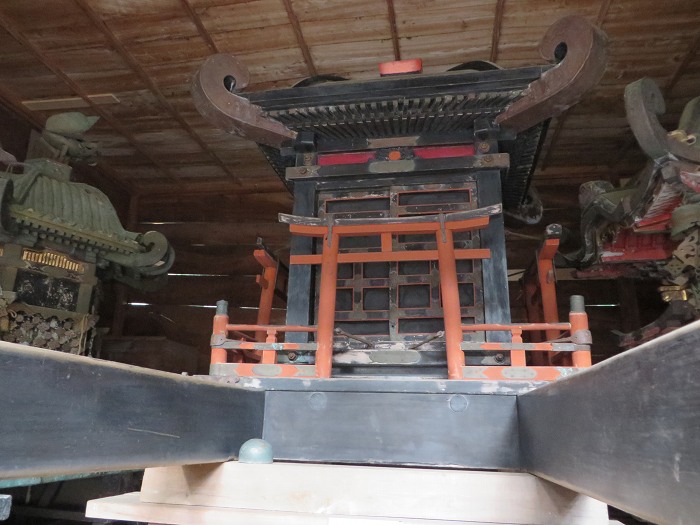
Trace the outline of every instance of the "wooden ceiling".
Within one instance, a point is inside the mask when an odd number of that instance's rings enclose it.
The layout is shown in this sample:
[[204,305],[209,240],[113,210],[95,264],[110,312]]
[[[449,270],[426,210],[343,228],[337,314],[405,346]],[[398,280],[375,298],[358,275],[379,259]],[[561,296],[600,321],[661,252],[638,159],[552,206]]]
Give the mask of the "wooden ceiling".
[[[634,174],[644,162],[626,123],[622,98],[625,84],[647,75],[657,80],[667,99],[668,114],[662,121],[672,130],[686,101],[700,94],[700,1],[694,0],[245,0],[1,0],[0,5],[0,101],[38,128],[51,112],[30,110],[23,102],[73,97],[83,112],[102,117],[87,137],[101,144],[100,179],[91,181],[100,187],[122,190],[109,192],[118,207],[129,204],[127,227],[140,230],[159,229],[169,238],[177,253],[169,287],[154,295],[122,290],[115,300],[113,334],[163,334],[198,345],[205,356],[212,310],[200,308],[226,296],[238,321],[254,321],[257,307],[256,263],[250,255],[258,235],[284,258],[290,241],[286,227],[276,223],[277,213],[291,209],[291,198],[255,145],[211,127],[195,110],[189,92],[190,78],[207,56],[216,52],[234,53],[249,67],[252,79],[249,91],[289,86],[311,75],[333,73],[356,79],[377,77],[377,63],[391,59],[421,57],[426,72],[442,71],[468,60],[487,59],[506,67],[541,64],[536,45],[552,21],[575,12],[599,25],[609,36],[609,66],[600,84],[579,104],[553,121],[534,177],[546,209],[541,225],[507,231],[509,268],[525,267],[546,224],[556,221],[575,230],[578,221],[577,186],[591,179],[607,179],[615,183]],[[602,311],[598,324],[603,338],[629,316]],[[597,287],[609,295],[591,299],[601,303],[617,302],[615,286]],[[95,95],[113,94],[119,103],[100,104]],[[282,320],[283,310],[275,310],[275,320]]]
[[[211,127],[195,110],[189,91],[190,79],[205,58],[216,52],[234,53],[250,68],[250,91],[290,85],[311,75],[336,73],[353,79],[377,77],[377,62],[399,58],[422,57],[427,74],[473,59],[488,59],[507,67],[541,64],[536,45],[550,24],[566,14],[579,13],[600,26],[609,36],[609,66],[600,84],[578,105],[552,121],[534,179],[545,206],[543,224],[509,233],[509,264],[521,268],[546,224],[556,221],[576,230],[579,215],[576,186],[590,179],[608,179],[614,183],[633,174],[645,162],[626,124],[622,96],[626,84],[643,76],[652,76],[663,89],[669,110],[663,122],[672,130],[686,101],[700,93],[700,0],[613,0],[39,0],[1,0],[0,5],[0,100],[39,127],[51,112],[29,110],[24,102],[73,97],[82,112],[102,117],[87,137],[101,144],[101,180],[90,181],[103,188],[121,187],[124,202],[130,199],[129,228],[159,229],[168,235],[178,252],[177,271],[195,271],[184,262],[192,255],[194,267],[221,264],[214,254],[230,254],[249,249],[259,234],[283,255],[288,244],[288,232],[275,221],[277,213],[291,209],[291,197],[254,144]],[[112,94],[120,102],[99,104],[96,95]]]
[[[630,176],[641,160],[626,125],[622,103],[623,86],[644,75],[659,81],[668,99],[670,126],[674,123],[685,101],[700,92],[699,32],[700,4],[695,0],[659,2],[647,0],[228,0],[5,0],[0,3],[0,97],[39,126],[50,113],[28,110],[23,101],[72,97],[85,102],[84,112],[102,117],[89,137],[101,144],[103,173],[141,200],[142,207],[164,195],[283,193],[282,186],[254,145],[213,128],[196,113],[189,92],[190,77],[207,56],[216,52],[234,53],[251,69],[252,90],[290,85],[310,75],[333,73],[357,79],[377,76],[377,62],[399,58],[422,57],[426,72],[439,71],[471,59],[490,59],[506,67],[542,63],[535,47],[549,25],[564,14],[579,13],[602,27],[610,37],[608,69],[601,83],[583,102],[553,122],[536,177],[539,182],[576,183],[594,177]],[[112,93],[120,102],[96,105],[90,96]]]

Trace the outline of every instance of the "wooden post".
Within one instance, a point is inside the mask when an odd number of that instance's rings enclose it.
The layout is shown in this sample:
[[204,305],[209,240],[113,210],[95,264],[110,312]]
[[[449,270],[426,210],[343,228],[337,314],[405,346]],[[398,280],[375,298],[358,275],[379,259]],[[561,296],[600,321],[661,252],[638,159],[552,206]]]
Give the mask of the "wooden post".
[[462,379],[462,368],[465,364],[465,357],[460,345],[463,339],[461,323],[461,313],[454,247],[453,234],[451,230],[444,228],[436,232],[439,270],[445,332],[447,365],[448,365],[448,379]]
[[[213,320],[213,328],[212,335],[226,338],[228,334],[227,328],[226,328],[229,321],[228,310],[228,302],[224,300],[217,301],[216,310],[216,314]],[[227,363],[227,352],[225,348],[217,347],[212,347],[211,354],[211,365],[218,364]]]
[[[526,356],[524,350],[512,350],[510,353],[511,362],[511,366],[523,367],[526,366]],[[512,339],[512,344],[523,344],[522,335],[522,329],[514,328],[511,329]]]
[[[263,266],[263,272],[255,279],[261,288],[257,320],[257,325],[269,325],[271,318],[271,312],[276,289],[277,276],[278,272],[278,262],[264,249],[259,249],[254,251],[254,257]],[[274,364],[277,360],[277,352],[273,350],[266,350],[261,352],[257,351],[254,353],[259,356],[262,363],[267,364]],[[269,338],[270,334],[261,329],[260,331],[256,331],[256,341],[261,342],[270,342]],[[277,342],[275,337],[273,342]]]
[[[542,303],[544,318],[544,322],[549,323],[559,323],[556,292],[555,275],[555,270],[553,259],[559,247],[559,238],[545,239],[545,241],[539,252],[537,261],[539,285],[541,293]],[[560,337],[560,332],[553,330],[546,330],[546,340],[552,340]]]
[[318,314],[317,347],[315,364],[318,377],[327,378],[331,376],[336,297],[337,275],[337,264],[339,249],[339,239],[337,235],[330,232],[323,237],[323,244]]
[[[590,335],[588,321],[588,317],[585,311],[584,297],[575,295],[571,297],[571,304],[569,316],[569,320],[571,327],[571,334],[572,340],[576,343],[578,331],[585,334],[584,340],[590,341]],[[590,367],[592,363],[590,350],[586,350],[576,351],[572,352],[573,367]]]

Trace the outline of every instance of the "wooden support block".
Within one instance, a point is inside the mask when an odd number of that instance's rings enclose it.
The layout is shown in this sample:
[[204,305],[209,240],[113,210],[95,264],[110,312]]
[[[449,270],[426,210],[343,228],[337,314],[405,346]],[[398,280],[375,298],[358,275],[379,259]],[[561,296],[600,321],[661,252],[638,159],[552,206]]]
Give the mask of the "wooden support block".
[[[471,523],[602,525],[608,525],[607,508],[603,503],[527,474],[499,472],[330,465],[322,464],[277,463],[262,465],[229,462],[218,464],[146,469],[139,502],[110,498],[90,502],[87,513],[90,517],[130,519],[158,523],[220,523],[191,515],[199,509],[203,516],[223,515],[224,509],[229,510],[227,523],[248,525],[273,523],[280,524],[359,524],[378,519],[381,524],[409,523],[437,525],[444,522]],[[183,512],[174,522],[158,518],[157,509],[161,509],[170,520],[178,508]],[[271,515],[281,519],[267,521]],[[300,521],[293,521],[300,516],[305,517]]]
[[[334,516],[228,508],[145,503],[140,501],[138,492],[95,500],[88,502],[86,515],[91,518],[102,517],[110,517],[108,519],[148,522],[154,525],[159,524],[190,525],[194,524],[203,525],[456,525],[456,523],[467,523],[471,525],[499,525],[493,522],[459,522],[439,520],[430,520],[403,518]],[[622,525],[616,521],[593,521],[607,525]],[[552,520],[551,524],[560,523]]]

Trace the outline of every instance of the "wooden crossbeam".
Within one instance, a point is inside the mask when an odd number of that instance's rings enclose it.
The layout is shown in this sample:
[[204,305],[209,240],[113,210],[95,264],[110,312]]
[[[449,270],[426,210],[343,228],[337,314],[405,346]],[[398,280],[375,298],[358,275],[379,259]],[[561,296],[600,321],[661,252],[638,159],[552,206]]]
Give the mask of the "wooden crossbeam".
[[[382,262],[430,261],[438,260],[438,254],[437,250],[423,250],[419,251],[387,252],[340,253],[338,257],[338,263]],[[489,259],[492,252],[488,249],[455,249],[455,258],[459,260],[470,259]],[[294,265],[299,264],[309,264],[314,265],[321,264],[322,260],[322,255],[292,255],[290,258],[290,264]]]

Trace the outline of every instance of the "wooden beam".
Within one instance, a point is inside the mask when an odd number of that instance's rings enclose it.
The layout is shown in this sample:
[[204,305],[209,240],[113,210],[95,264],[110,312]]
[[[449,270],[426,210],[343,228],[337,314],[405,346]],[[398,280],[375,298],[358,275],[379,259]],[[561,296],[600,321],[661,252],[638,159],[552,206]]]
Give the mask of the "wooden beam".
[[393,0],[386,0],[387,4],[390,28],[395,60],[397,61],[401,60],[401,55],[398,35],[396,19],[395,5]]
[[264,406],[263,392],[241,391],[235,393],[226,386],[193,378],[17,344],[2,341],[0,347],[0,393],[7,402],[0,405],[1,432],[0,443],[0,475],[1,479],[52,476],[60,476],[65,474],[138,469],[151,465],[178,464],[225,461],[232,457],[245,441],[261,435]]
[[[338,255],[338,263],[390,262],[405,261],[434,261],[438,260],[438,250],[417,250],[410,251],[353,253],[342,253]],[[468,259],[477,259],[481,260],[490,258],[491,250],[487,249],[454,249],[455,258],[459,260]],[[318,265],[322,264],[322,254],[313,254],[311,255],[293,255],[290,259],[290,264],[303,264]]]
[[696,430],[699,416],[700,383],[696,379],[700,363],[700,322],[696,321],[616,356],[585,371],[535,389],[518,397],[518,418],[522,467],[542,478],[589,495],[651,523],[677,524],[697,522],[700,509],[697,488],[700,484],[700,434]]
[[214,54],[219,53],[218,47],[217,47],[210,34],[204,25],[201,19],[197,13],[192,7],[189,0],[181,0],[183,7],[192,21],[195,25],[200,35],[210,49]]
[[212,151],[208,147],[191,126],[180,114],[163,93],[155,82],[114,33],[107,24],[86,0],[74,0],[90,20],[93,25],[104,35],[112,47],[132,69],[155,97],[171,116],[187,133],[198,145],[202,151],[209,155],[212,159],[223,171],[229,175],[235,184],[240,185],[240,181],[224,162]]
[[[89,107],[87,103],[80,97],[59,97],[57,98],[42,98],[26,100],[22,100],[22,105],[33,111],[75,110],[81,108]],[[104,105],[117,104],[120,102],[114,94],[110,93],[88,95],[93,103]]]
[[498,59],[498,49],[504,9],[505,4],[505,0],[497,0],[495,10],[494,22],[493,26],[491,48],[490,61],[495,63]]
[[51,71],[75,93],[83,99],[84,99],[93,112],[99,116],[118,132],[126,138],[128,142],[162,172],[170,178],[176,180],[174,176],[170,170],[136,140],[132,133],[130,132],[116,119],[91,100],[88,94],[79,85],[48,58],[39,47],[30,40],[23,32],[16,28],[11,19],[0,11],[0,26],[4,28],[13,38],[23,46],[32,52],[43,65]]
[[302,54],[310,76],[312,77],[318,74],[315,66],[308,46],[304,38],[299,20],[294,10],[290,0],[281,0],[284,6],[298,45]]

